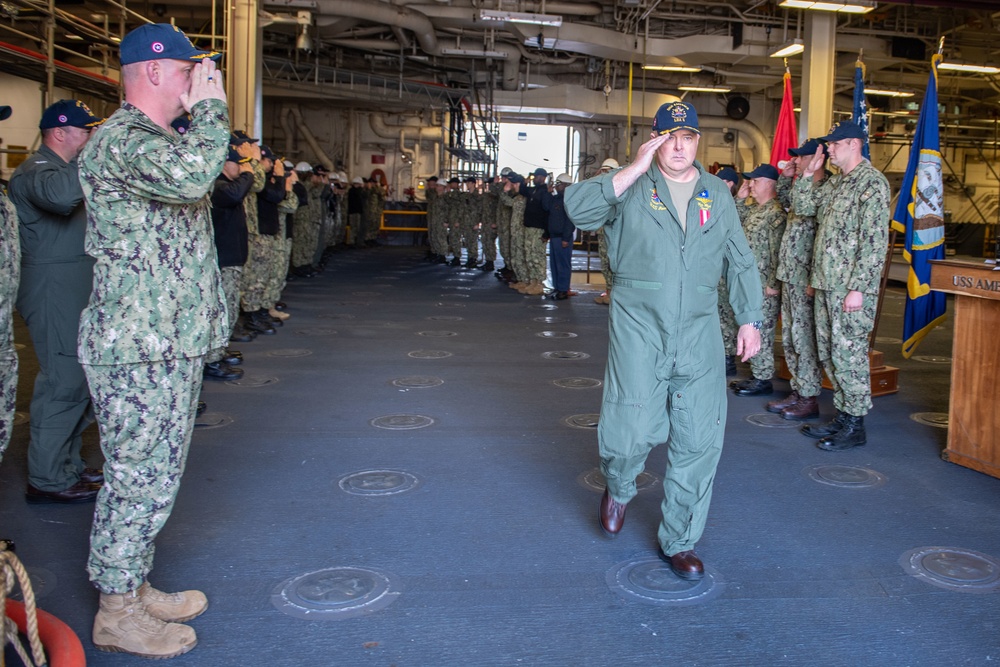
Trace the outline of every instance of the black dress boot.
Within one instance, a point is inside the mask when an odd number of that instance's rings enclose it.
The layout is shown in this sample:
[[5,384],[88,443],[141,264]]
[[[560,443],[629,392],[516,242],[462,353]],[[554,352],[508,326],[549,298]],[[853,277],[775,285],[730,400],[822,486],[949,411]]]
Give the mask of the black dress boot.
[[816,446],[824,451],[840,451],[864,445],[866,444],[866,435],[862,416],[855,416],[843,413],[841,429],[832,435],[821,439]]
[[773,386],[771,380],[752,378],[747,382],[734,388],[734,393],[738,396],[748,397],[751,396],[768,395],[773,392]]
[[490,272],[494,271],[494,262],[487,260],[480,268],[484,272]]
[[824,424],[806,424],[799,430],[806,436],[819,439],[825,438],[833,435],[840,431],[843,426],[843,421],[848,415],[838,410],[837,415],[830,421]]

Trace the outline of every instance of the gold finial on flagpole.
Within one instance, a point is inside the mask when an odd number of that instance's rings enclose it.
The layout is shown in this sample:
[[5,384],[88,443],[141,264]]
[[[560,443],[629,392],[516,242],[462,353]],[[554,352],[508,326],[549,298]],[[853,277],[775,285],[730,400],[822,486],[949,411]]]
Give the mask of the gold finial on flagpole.
[[939,41],[939,44],[937,52],[939,56],[943,54],[943,50],[945,38],[946,37],[942,36]]

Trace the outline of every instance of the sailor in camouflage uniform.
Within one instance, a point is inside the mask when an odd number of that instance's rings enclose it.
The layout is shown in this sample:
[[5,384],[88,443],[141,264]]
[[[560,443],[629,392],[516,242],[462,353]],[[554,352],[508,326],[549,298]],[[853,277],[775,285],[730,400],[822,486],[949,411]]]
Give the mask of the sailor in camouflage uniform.
[[754,253],[763,291],[763,323],[761,329],[761,351],[751,359],[752,377],[735,385],[734,390],[737,396],[753,396],[773,393],[772,378],[775,370],[773,345],[775,329],[780,308],[780,284],[776,276],[779,249],[786,222],[786,213],[777,197],[776,186],[779,173],[774,166],[766,163],[743,175],[745,180],[737,199],[737,204],[743,203],[746,198],[745,190],[754,198],[754,205],[746,208],[746,215],[741,214],[741,220],[746,238]]
[[481,209],[480,196],[476,188],[478,180],[474,177],[467,177],[464,182],[461,199],[462,203],[459,218],[460,232],[462,239],[462,244],[467,250],[467,260],[464,266],[469,269],[478,267],[478,228],[481,218]]
[[497,192],[496,212],[497,228],[497,236],[499,255],[504,261],[504,268],[499,270],[497,274],[498,279],[509,281],[514,277],[511,267],[511,251],[510,224],[511,208],[501,201],[512,171],[510,167],[505,167],[500,171],[499,186]]
[[[725,353],[726,369],[726,376],[732,376],[737,374],[735,350],[736,350],[738,325],[735,318],[735,314],[729,301],[729,295],[728,284],[725,277],[728,267],[724,261],[723,276],[718,283],[718,309]],[[735,169],[727,166],[717,171],[716,176],[729,186],[730,192],[735,195],[737,186],[739,182],[739,176]]]
[[[813,418],[819,415],[818,396],[821,390],[822,373],[816,347],[813,289],[809,286],[816,230],[815,216],[803,216],[792,207],[788,213],[786,228],[782,238],[776,275],[781,284],[781,304],[782,344],[785,362],[790,374],[791,393],[786,397],[770,401],[765,408],[770,412],[781,414],[784,419],[799,420]],[[811,159],[822,145],[817,139],[809,139],[801,147],[788,149],[791,158],[778,181],[778,196],[784,205],[791,206],[791,190],[795,179],[801,172],[803,160]],[[825,172],[822,168],[813,175],[814,187],[825,181]]]
[[[20,247],[18,237],[18,221],[16,211],[5,193],[0,188],[0,462],[9,443],[16,404],[16,396],[18,369],[18,358],[13,339],[13,309],[18,289],[20,270]],[[0,121],[5,120],[11,116],[11,106],[0,106]]]
[[818,221],[810,285],[815,289],[816,336],[819,358],[834,389],[834,406],[839,413],[827,424],[805,426],[802,433],[820,439],[816,446],[827,451],[843,450],[867,444],[863,418],[872,407],[869,352],[869,338],[873,330],[879,289],[887,252],[890,190],[887,179],[861,155],[866,138],[863,130],[851,121],[841,121],[824,137],[830,161],[841,173],[830,177],[828,186],[821,187],[814,183],[813,175],[823,168],[823,151],[817,151],[793,187],[793,206],[799,215],[815,215]]
[[[90,139],[78,160],[88,215],[85,249],[96,260],[93,288],[88,306],[81,314],[78,353],[91,389],[105,458],[105,483],[96,501],[87,571],[100,593],[99,610],[94,620],[93,639],[98,649],[166,659],[192,650],[197,641],[194,629],[180,623],[204,612],[208,601],[200,591],[165,594],[151,587],[146,578],[153,566],[154,540],[170,514],[183,473],[193,428],[205,354],[227,342],[227,316],[212,231],[208,194],[224,165],[231,131],[222,76],[210,58],[220,55],[197,50],[183,33],[170,24],[147,24],[125,35],[120,45],[125,102]],[[191,129],[182,137],[175,135],[169,123],[186,110],[192,114]]]
[[483,252],[484,262],[480,269],[485,272],[494,271],[497,254],[498,221],[499,193],[503,187],[498,179],[491,178],[484,185],[484,191],[480,197],[481,209],[481,225],[480,234]]
[[446,261],[447,245],[447,232],[445,227],[443,214],[444,204],[439,188],[437,175],[427,179],[425,191],[425,198],[427,205],[426,223],[427,227],[429,250],[428,260],[433,262],[442,263]]
[[449,266],[459,266],[461,262],[461,240],[460,219],[462,208],[462,201],[461,182],[459,178],[453,177],[448,180],[447,189],[439,199],[447,235],[447,245],[446,256],[449,252],[454,255],[449,262]]
[[527,201],[525,194],[527,189],[524,178],[519,174],[512,172],[507,176],[507,183],[500,195],[500,204],[509,210],[509,242],[510,256],[505,258],[505,264],[512,272],[508,286],[514,290],[526,289],[529,285],[527,278],[527,271],[523,261],[524,213]]
[[291,262],[294,270],[301,274],[311,272],[313,268],[312,263],[322,223],[322,203],[320,199],[320,191],[322,187],[322,177],[314,173],[311,164],[301,160],[295,167],[299,181],[306,187],[307,197],[307,206],[298,208],[295,215],[292,254]]

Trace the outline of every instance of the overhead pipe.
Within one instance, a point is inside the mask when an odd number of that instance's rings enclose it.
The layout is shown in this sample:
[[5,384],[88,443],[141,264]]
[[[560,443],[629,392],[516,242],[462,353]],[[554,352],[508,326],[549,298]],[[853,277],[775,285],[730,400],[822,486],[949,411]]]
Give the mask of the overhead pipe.
[[285,105],[281,110],[279,117],[279,123],[285,134],[286,139],[285,152],[286,155],[296,155],[297,151],[294,140],[294,134],[290,122],[291,108]]
[[764,133],[753,123],[747,120],[736,120],[723,116],[699,116],[699,124],[700,128],[736,130],[750,140],[754,166],[769,161],[770,157],[770,146]]
[[319,145],[315,137],[310,130],[305,122],[301,113],[297,107],[290,107],[292,115],[294,116],[298,127],[306,141],[310,146],[318,160],[329,170],[333,170],[333,162],[325,152]]

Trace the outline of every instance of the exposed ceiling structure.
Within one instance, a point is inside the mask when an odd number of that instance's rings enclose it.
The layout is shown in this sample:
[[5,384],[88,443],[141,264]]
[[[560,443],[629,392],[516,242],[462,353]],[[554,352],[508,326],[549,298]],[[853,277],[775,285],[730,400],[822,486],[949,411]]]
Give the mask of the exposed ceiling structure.
[[[568,107],[608,99],[629,86],[630,65],[634,91],[678,95],[681,84],[726,85],[730,95],[780,98],[783,61],[768,54],[787,41],[804,38],[807,10],[780,8],[777,0],[562,0],[395,0],[263,0],[260,13],[265,97],[314,98],[353,108],[377,102],[381,111],[417,110],[444,106],[455,90],[465,91],[474,105],[498,105],[547,88]],[[113,83],[117,49],[114,37],[146,20],[173,21],[201,44],[224,35],[229,15],[222,0],[171,0],[120,4],[107,0],[59,0],[58,4],[34,0],[0,0],[0,70],[43,81],[51,75],[57,84],[108,99],[118,99]],[[945,59],[1000,66],[1000,4],[991,0],[891,0],[862,15],[837,14],[835,88],[838,94],[853,90],[854,61],[862,50],[870,87],[914,92],[918,101],[927,82],[929,58],[943,36]],[[941,72],[938,98],[959,119],[995,118],[1000,110],[1000,76]],[[537,25],[488,18],[513,12],[544,16],[561,25]],[[697,71],[673,72],[642,69],[643,65],[686,65]],[[787,60],[796,86],[800,80],[801,55]],[[46,66],[49,43],[57,66],[50,72]],[[906,102],[881,99],[878,105],[890,109]]]

